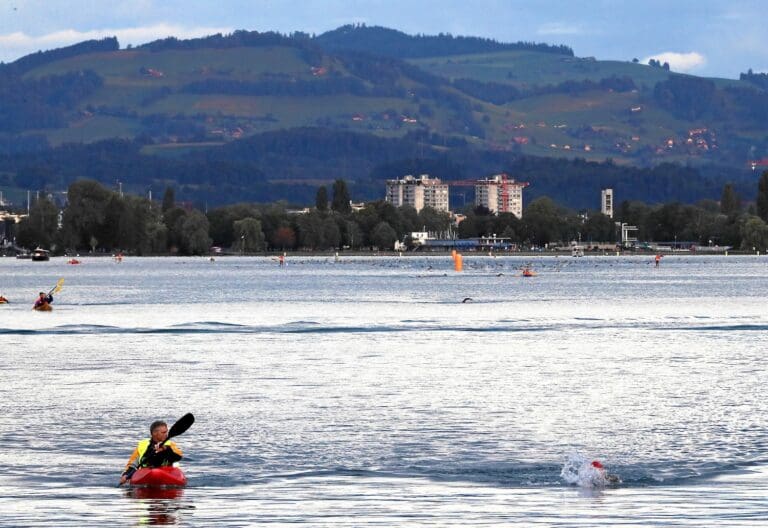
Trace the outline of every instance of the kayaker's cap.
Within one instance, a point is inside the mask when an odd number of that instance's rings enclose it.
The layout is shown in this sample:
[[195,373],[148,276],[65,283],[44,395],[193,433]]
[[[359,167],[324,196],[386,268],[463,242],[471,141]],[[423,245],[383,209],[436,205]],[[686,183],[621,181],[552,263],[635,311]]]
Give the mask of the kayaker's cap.
[[603,466],[601,462],[597,460],[595,460],[590,464],[594,467],[598,469],[603,469]]

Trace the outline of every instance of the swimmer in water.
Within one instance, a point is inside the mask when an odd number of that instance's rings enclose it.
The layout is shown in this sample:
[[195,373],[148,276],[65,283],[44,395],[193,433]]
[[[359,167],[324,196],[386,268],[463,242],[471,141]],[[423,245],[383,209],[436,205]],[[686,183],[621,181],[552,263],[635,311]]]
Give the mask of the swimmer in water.
[[617,484],[621,483],[621,479],[617,476],[619,475],[608,474],[602,463],[598,460],[591,461],[591,466],[595,469],[606,484]]

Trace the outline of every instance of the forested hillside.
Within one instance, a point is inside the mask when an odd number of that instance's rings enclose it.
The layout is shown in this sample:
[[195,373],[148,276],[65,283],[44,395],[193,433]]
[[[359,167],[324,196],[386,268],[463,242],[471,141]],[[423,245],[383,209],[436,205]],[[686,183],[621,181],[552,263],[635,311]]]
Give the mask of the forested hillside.
[[[423,171],[447,180],[470,179],[504,171],[532,184],[525,193],[532,198],[545,195],[571,207],[594,207],[601,187],[615,187],[618,198],[654,202],[716,199],[728,180],[749,200],[754,192],[754,176],[747,162],[768,157],[768,137],[763,126],[768,115],[768,96],[763,76],[749,72],[739,80],[707,79],[675,74],[663,66],[580,58],[565,44],[503,43],[474,37],[409,35],[385,27],[346,26],[321,35],[244,32],[187,40],[170,38],[123,50],[114,37],[31,55],[0,67],[0,190],[18,204],[28,190],[58,191],[82,177],[140,194],[174,185],[180,199],[215,205],[237,200],[311,202],[318,185],[344,178],[357,201],[381,198],[385,179]],[[453,199],[458,207],[468,199],[464,192]]]

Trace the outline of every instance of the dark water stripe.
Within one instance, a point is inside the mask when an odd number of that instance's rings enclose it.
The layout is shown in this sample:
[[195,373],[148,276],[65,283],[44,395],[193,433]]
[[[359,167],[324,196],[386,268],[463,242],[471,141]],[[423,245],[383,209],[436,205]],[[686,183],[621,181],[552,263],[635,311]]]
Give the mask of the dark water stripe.
[[704,331],[764,331],[768,330],[768,324],[739,324],[735,325],[711,325],[701,326],[679,327],[673,327],[669,328],[663,327],[659,329],[661,330]]
[[267,327],[241,326],[236,325],[211,327],[200,327],[179,325],[163,328],[129,328],[92,326],[72,327],[58,327],[46,329],[18,329],[0,328],[0,335],[63,335],[126,334],[159,335],[174,334],[178,335],[199,334],[256,334],[263,333],[308,334],[361,333],[431,332],[479,332],[483,333],[504,332],[539,332],[553,329],[548,327],[442,327],[386,326],[376,327],[354,326],[324,327],[308,327],[292,328],[288,326]]
[[[276,326],[255,326],[213,322],[187,323],[160,328],[136,327],[127,328],[99,325],[66,325],[44,329],[26,329],[0,328],[0,335],[91,335],[128,334],[161,335],[174,334],[178,335],[199,334],[257,334],[261,333],[308,334],[364,333],[436,332],[484,333],[565,331],[584,329],[585,325],[571,324],[533,325],[458,326],[402,325],[362,326],[323,326],[319,323],[311,322],[292,323]],[[634,322],[622,324],[588,325],[589,329],[638,329],[667,332],[684,331],[751,332],[768,331],[768,324],[759,324],[668,326],[660,326],[656,323],[645,323]]]

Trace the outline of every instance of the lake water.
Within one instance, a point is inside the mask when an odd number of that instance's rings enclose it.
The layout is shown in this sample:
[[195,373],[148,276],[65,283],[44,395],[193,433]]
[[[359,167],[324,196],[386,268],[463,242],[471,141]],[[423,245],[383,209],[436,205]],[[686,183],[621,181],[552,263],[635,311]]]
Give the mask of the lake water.
[[[768,258],[666,256],[657,269],[651,257],[496,257],[465,255],[463,273],[454,272],[450,257],[290,257],[282,268],[271,258],[127,258],[121,263],[86,256],[78,267],[59,257],[43,263],[0,258],[0,293],[12,301],[0,309],[0,526],[131,526],[162,523],[204,527],[302,523],[314,526],[481,526],[504,525],[577,526],[759,526],[768,520],[768,399],[766,393]],[[188,411],[198,421],[176,441],[185,451],[186,490],[148,497],[115,487],[124,463],[153,419],[173,421]],[[564,463],[600,459],[623,483],[605,488],[563,477]],[[38,291],[51,288],[61,276],[66,280],[50,314],[29,310]],[[538,276],[521,278],[520,267],[530,261]]]

